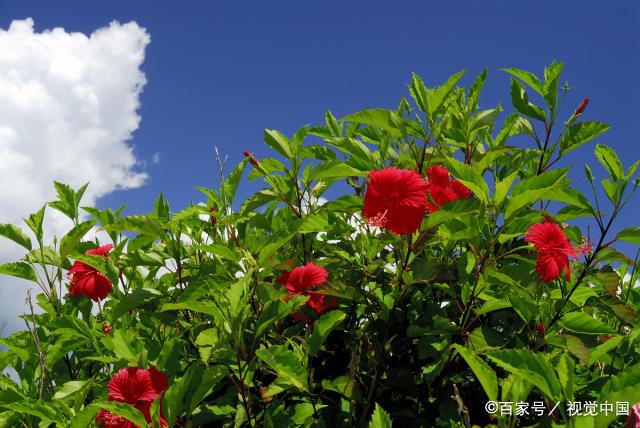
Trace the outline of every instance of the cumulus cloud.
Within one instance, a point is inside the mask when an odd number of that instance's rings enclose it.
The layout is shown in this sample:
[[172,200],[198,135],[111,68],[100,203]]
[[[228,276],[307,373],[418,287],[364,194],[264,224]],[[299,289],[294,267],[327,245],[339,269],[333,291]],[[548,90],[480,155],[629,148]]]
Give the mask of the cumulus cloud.
[[[35,32],[33,19],[14,20],[8,29],[0,29],[0,184],[0,223],[21,223],[21,219],[55,198],[53,179],[77,188],[87,182],[91,182],[83,199],[83,204],[92,205],[98,198],[116,190],[140,187],[147,178],[133,152],[129,142],[140,121],[138,110],[140,103],[139,97],[146,80],[141,68],[150,38],[147,32],[134,22],[123,24],[115,22],[88,35],[59,28]],[[8,321],[6,333],[21,327],[22,321],[15,317],[24,312],[25,283],[0,275],[2,294],[0,301],[0,317]],[[0,243],[0,262],[14,261],[21,256],[19,247],[3,239]],[[69,224],[50,209],[48,234],[63,232]]]

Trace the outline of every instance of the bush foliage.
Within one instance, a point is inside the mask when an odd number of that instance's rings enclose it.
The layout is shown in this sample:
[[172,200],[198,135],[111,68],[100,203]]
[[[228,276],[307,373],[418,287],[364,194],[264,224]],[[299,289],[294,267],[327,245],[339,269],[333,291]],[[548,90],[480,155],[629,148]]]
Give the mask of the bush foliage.
[[[0,234],[26,248],[22,261],[0,265],[0,272],[33,282],[41,292],[29,299],[32,309],[23,316],[27,329],[0,340],[7,350],[0,354],[0,369],[13,368],[18,376],[0,376],[0,425],[32,427],[65,426],[145,426],[373,426],[555,426],[602,427],[625,422],[613,413],[570,417],[565,404],[575,401],[640,403],[640,356],[638,352],[640,293],[632,287],[638,276],[636,261],[615,248],[617,240],[640,245],[640,227],[617,229],[614,222],[638,186],[637,161],[626,170],[611,147],[595,145],[595,156],[608,175],[596,179],[587,164],[584,175],[594,192],[584,196],[567,178],[571,167],[558,168],[558,161],[606,131],[610,125],[582,119],[588,99],[575,110],[560,109],[569,87],[560,87],[562,63],[552,63],[541,78],[520,69],[504,69],[512,76],[510,94],[515,112],[496,125],[503,108],[479,109],[479,97],[487,76],[483,71],[468,89],[458,87],[463,71],[431,89],[415,74],[397,109],[366,109],[337,120],[329,111],[322,126],[305,126],[289,138],[276,130],[265,130],[264,141],[274,152],[274,158],[256,159],[251,153],[223,178],[219,189],[200,188],[208,202],[173,212],[161,194],[149,215],[122,216],[123,211],[81,206],[82,191],[55,182],[58,198],[24,220],[27,228],[0,224]],[[543,403],[544,415],[491,415],[484,408],[487,401]],[[43,235],[44,208],[60,211],[74,223],[64,236],[48,241]],[[244,172],[265,186],[240,204],[235,197]],[[103,242],[89,241],[90,230],[99,228]],[[153,376],[164,376],[169,385],[158,386]],[[376,216],[368,215],[366,204],[374,203]],[[107,286],[108,297],[95,296]]]

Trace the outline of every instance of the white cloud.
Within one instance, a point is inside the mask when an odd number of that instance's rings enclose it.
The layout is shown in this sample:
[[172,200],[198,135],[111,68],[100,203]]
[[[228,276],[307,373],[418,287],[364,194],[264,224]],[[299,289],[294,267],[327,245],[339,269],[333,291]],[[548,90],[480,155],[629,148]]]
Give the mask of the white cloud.
[[[98,198],[116,190],[139,187],[147,178],[128,143],[141,120],[136,110],[140,107],[139,95],[147,79],[140,68],[144,60],[145,49],[150,40],[148,33],[134,22],[123,24],[115,22],[88,35],[66,31],[61,28],[34,33],[33,19],[15,20],[7,30],[0,29],[0,184],[0,223],[21,224],[21,219],[55,198],[53,179],[77,188],[89,180],[90,184],[83,199],[83,204],[92,205]],[[25,311],[26,283],[0,275],[2,294],[0,301],[0,318],[6,318],[8,323],[6,333],[24,326],[16,316]],[[3,238],[0,242],[0,262],[14,261],[21,256],[19,248]],[[49,235],[68,229],[68,222],[50,209],[46,219]]]

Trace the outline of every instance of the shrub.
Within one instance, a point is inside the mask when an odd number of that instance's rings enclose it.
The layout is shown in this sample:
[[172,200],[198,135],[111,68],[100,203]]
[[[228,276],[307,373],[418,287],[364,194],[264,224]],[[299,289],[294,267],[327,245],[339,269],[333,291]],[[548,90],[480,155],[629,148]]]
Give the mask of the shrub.
[[[617,241],[640,245],[640,227],[613,232],[615,220],[637,187],[637,161],[626,171],[612,148],[596,144],[595,154],[608,176],[597,182],[587,164],[584,173],[594,195],[586,197],[567,179],[571,167],[557,168],[559,160],[607,130],[610,125],[582,119],[588,99],[573,111],[562,111],[559,105],[568,88],[558,88],[563,64],[554,63],[544,70],[544,80],[519,69],[510,69],[512,113],[497,127],[501,106],[480,111],[478,100],[487,75],[483,71],[467,90],[457,86],[463,72],[455,74],[439,87],[427,88],[416,74],[409,85],[410,100],[403,98],[396,110],[366,109],[338,120],[328,111],[325,125],[301,128],[290,138],[274,130],[265,130],[264,141],[278,157],[258,159],[249,151],[217,189],[200,188],[208,202],[173,212],[161,194],[149,215],[123,216],[121,210],[80,207],[83,191],[56,182],[58,198],[25,220],[29,235],[16,225],[0,225],[0,234],[24,246],[27,252],[22,261],[0,265],[0,272],[33,281],[42,291],[29,303],[42,309],[23,316],[28,328],[0,341],[8,350],[0,355],[0,368],[14,368],[19,379],[0,377],[0,425],[17,426],[134,426],[373,426],[504,426],[603,426],[625,423],[614,411],[588,415],[586,403],[640,402],[640,357],[638,353],[640,294],[633,286],[638,276],[637,262],[613,247]],[[61,239],[45,240],[42,225],[45,208],[61,211],[74,225]],[[265,185],[239,205],[234,198],[245,169],[250,169],[249,178]],[[95,226],[104,231],[102,243],[84,238]],[[568,407],[571,402],[584,403],[583,416],[575,416]],[[528,414],[516,415],[522,403],[529,403]],[[530,95],[539,96],[541,107],[528,100]],[[500,413],[486,403],[503,406]]]

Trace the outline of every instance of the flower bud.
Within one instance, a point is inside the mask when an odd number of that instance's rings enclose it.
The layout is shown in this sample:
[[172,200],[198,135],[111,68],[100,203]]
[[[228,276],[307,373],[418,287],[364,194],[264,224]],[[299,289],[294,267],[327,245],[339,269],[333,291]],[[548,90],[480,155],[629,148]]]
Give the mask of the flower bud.
[[538,322],[537,325],[537,333],[538,337],[544,337],[545,331],[545,327],[543,323],[542,322]]
[[253,157],[250,157],[250,162],[255,168],[259,168],[260,166],[258,160]]
[[251,155],[251,153],[249,151],[245,150],[244,149],[243,154],[246,157],[250,157]]
[[593,182],[593,176],[592,172],[590,168],[586,163],[584,168],[585,170],[585,174],[587,178],[590,182]]
[[579,105],[575,111],[574,114],[575,116],[582,114],[589,102],[589,98],[585,98]]
[[110,334],[111,330],[107,323],[105,321],[103,324],[103,332],[108,335]]
[[[213,215],[210,216],[210,221],[213,227],[215,227],[217,224],[217,218]],[[214,213],[216,211],[215,206],[211,206],[209,209],[211,213]]]

